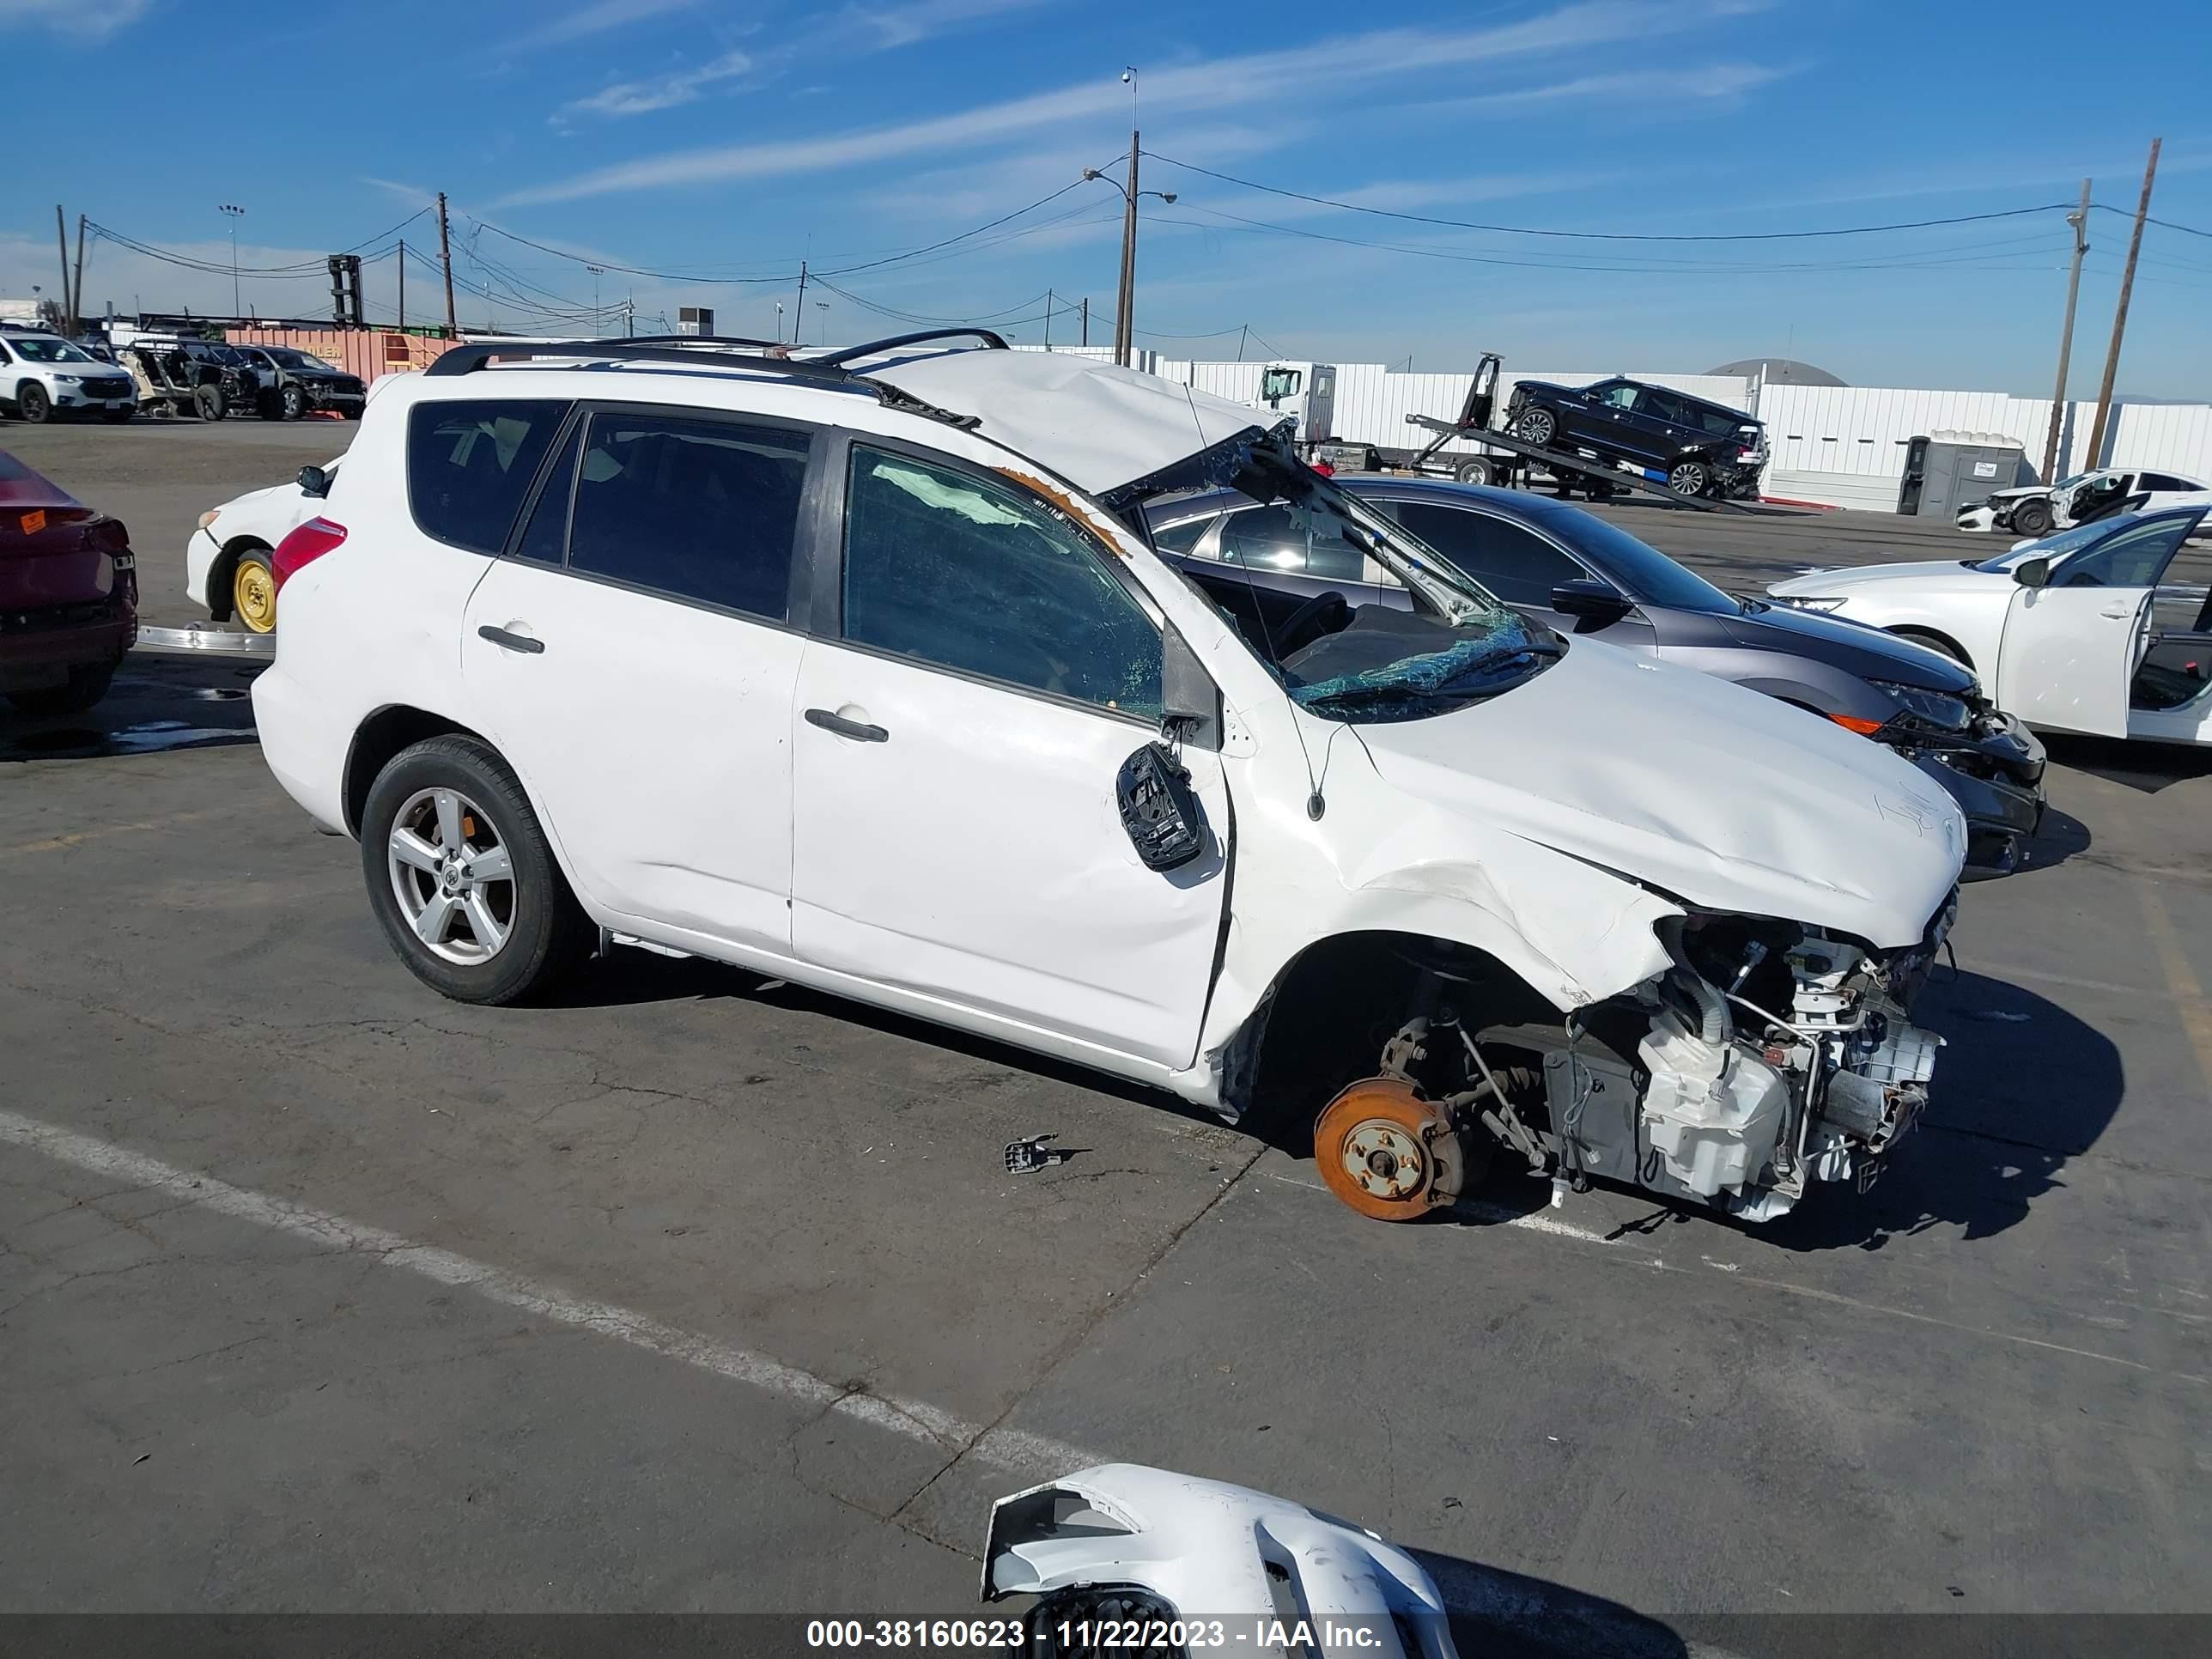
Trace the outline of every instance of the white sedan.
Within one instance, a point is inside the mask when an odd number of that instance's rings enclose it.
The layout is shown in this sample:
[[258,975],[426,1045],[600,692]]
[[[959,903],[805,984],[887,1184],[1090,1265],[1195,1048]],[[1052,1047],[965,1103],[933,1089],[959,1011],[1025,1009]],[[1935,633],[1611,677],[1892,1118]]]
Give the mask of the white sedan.
[[[308,495],[301,477],[285,483],[248,492],[203,514],[186,549],[186,596],[217,622],[234,621],[247,631],[266,634],[276,628],[276,587],[270,564],[271,551],[289,533],[319,509],[322,496]],[[337,476],[341,460],[334,459],[319,469],[302,469],[302,475],[319,470],[325,486]]]
[[2157,510],[2170,507],[2212,503],[2212,484],[2183,474],[2151,470],[2112,468],[2073,475],[2052,485],[2033,485],[1996,491],[1982,501],[1959,510],[1955,522],[1960,530],[2006,532],[2029,539],[2076,525],[2107,505],[2140,496],[2139,510]]
[[1889,564],[1816,572],[1771,586],[1768,593],[1783,603],[1875,626],[1942,649],[1978,672],[2000,705],[2040,727],[2171,742],[2212,743],[2212,613],[2203,550],[2185,547],[2212,506],[2201,503],[2092,521],[1988,559]]

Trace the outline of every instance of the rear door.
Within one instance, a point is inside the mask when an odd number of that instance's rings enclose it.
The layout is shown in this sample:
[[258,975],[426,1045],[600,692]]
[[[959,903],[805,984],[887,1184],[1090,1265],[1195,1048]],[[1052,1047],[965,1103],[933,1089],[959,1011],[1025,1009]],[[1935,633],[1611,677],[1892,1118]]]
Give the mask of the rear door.
[[2203,514],[2191,511],[2127,520],[2104,539],[2057,562],[2045,587],[2016,587],[2009,603],[1999,652],[1996,690],[1998,704],[2039,726],[2113,736],[2128,734],[2130,687],[2148,642],[2153,596],[2167,565]]
[[789,947],[792,701],[804,640],[789,624],[797,545],[806,529],[805,487],[817,434],[802,426],[687,410],[616,404],[579,411],[524,526],[470,599],[461,645],[464,678],[477,718],[516,769],[564,854],[572,880],[601,908],[635,921],[641,933],[670,929],[781,955]]
[[1192,744],[1182,752],[1212,832],[1198,860],[1163,873],[1140,862],[1118,815],[1115,778],[1126,758],[1156,738],[1162,714],[1165,639],[1160,617],[1116,557],[1048,501],[987,470],[887,441],[854,437],[848,447],[842,557],[820,590],[798,691],[792,884],[793,949],[805,961],[888,990],[926,1012],[948,1005],[1088,1048],[1180,1068],[1194,1059],[1226,899],[1230,823],[1218,755]]

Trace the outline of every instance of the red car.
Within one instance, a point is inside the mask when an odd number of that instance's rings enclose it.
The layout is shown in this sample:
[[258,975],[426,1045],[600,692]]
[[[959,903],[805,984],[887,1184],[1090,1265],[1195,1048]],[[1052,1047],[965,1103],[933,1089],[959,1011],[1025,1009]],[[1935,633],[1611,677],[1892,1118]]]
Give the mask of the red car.
[[136,562],[124,524],[89,507],[4,452],[0,453],[0,689],[16,707],[33,714],[70,713],[89,708],[104,696],[116,667],[137,635]]

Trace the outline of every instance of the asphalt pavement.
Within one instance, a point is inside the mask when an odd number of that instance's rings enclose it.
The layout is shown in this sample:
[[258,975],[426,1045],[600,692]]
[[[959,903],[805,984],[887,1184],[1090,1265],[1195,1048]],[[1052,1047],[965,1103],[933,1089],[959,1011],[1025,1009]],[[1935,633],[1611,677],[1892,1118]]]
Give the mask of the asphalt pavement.
[[[1788,1652],[1826,1614],[2203,1613],[2212,1601],[2212,1237],[2204,1204],[2212,1176],[2212,788],[2196,758],[2056,742],[2051,821],[2034,868],[1966,890],[1955,947],[1919,1014],[1948,1040],[1929,1118],[1870,1194],[1825,1189],[1781,1223],[1750,1229],[1601,1188],[1550,1207],[1547,1188],[1508,1178],[1436,1225],[1366,1224],[1322,1193],[1310,1161],[1077,1071],[714,965],[618,951],[552,1007],[485,1011],[440,1001],[393,961],[364,905],[358,848],[312,832],[259,762],[242,665],[134,658],[95,719],[36,724],[0,714],[0,1385],[11,1408],[0,1434],[0,1610],[210,1612],[592,1610],[920,1615],[970,1610],[988,1498],[1093,1457],[1152,1462],[1289,1494],[1423,1551],[1457,1609],[1462,1651]],[[348,429],[240,422],[0,431],[0,444],[134,526],[149,622],[182,623],[182,545],[199,510],[337,452]],[[1994,544],[1861,514],[1735,519],[1630,505],[1607,513],[1741,589],[1811,565]],[[1061,1168],[1009,1176],[1004,1144],[1042,1131],[1081,1151]]]

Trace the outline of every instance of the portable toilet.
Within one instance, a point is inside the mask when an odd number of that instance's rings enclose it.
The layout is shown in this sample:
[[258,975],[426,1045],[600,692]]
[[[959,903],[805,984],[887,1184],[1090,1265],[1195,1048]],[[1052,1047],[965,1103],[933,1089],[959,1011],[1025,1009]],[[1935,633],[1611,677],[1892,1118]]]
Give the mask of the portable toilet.
[[1994,433],[1940,431],[1908,441],[1905,472],[1899,489],[1898,513],[1953,520],[1960,508],[1978,504],[1996,490],[2014,487],[2026,468],[2024,445],[2018,440]]

